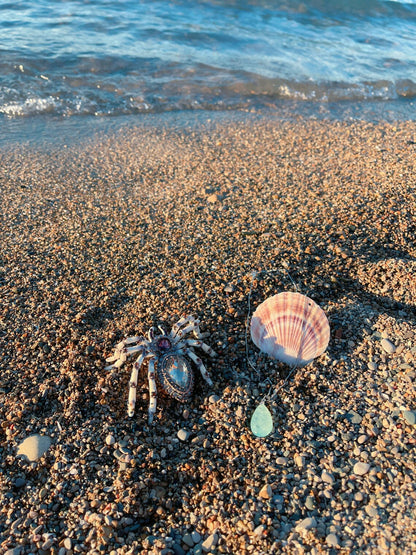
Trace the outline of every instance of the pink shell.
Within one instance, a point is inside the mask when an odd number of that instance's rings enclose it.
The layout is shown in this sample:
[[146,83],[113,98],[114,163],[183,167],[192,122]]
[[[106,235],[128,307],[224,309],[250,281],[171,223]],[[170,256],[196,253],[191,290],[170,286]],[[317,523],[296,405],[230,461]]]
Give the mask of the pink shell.
[[326,349],[329,341],[330,331],[328,320],[324,312],[312,299],[298,293],[288,292],[282,292],[267,299],[258,306],[251,319],[251,337],[256,346],[263,352],[287,364],[297,366],[304,366],[323,353]]

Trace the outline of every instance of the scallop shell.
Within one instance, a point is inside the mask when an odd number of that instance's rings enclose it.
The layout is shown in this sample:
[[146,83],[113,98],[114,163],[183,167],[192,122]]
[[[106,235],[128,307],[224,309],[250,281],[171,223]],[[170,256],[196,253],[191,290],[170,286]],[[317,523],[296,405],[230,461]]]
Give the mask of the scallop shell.
[[312,299],[298,293],[288,292],[282,292],[267,299],[258,306],[251,319],[251,337],[256,346],[263,352],[268,354],[272,357],[292,366],[303,366],[307,364],[326,350],[329,341],[330,333],[329,323],[324,312]]

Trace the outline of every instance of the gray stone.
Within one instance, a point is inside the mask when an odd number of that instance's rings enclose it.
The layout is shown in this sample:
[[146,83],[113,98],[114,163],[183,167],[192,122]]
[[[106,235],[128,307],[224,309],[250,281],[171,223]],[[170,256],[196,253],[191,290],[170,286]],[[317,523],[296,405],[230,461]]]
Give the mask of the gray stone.
[[202,539],[201,535],[196,531],[193,531],[191,534],[192,540],[193,540],[195,544],[199,543]]
[[185,551],[179,544],[175,543],[172,545],[172,549],[175,555],[185,555],[186,553]]
[[404,411],[403,412],[403,416],[407,423],[411,425],[415,425],[416,423],[416,411],[410,411],[406,410]]
[[312,496],[307,496],[306,500],[305,501],[305,507],[309,510],[314,510],[316,507],[316,502],[314,497]]
[[365,508],[367,515],[373,518],[377,517],[378,516],[378,512],[377,508],[371,505],[367,505]]
[[191,534],[187,533],[185,533],[182,538],[183,543],[185,543],[188,547],[192,547],[196,544],[195,543],[192,538]]
[[396,351],[396,347],[392,342],[387,339],[382,339],[381,341],[381,345],[384,351],[387,353],[391,354],[395,352]]
[[352,424],[360,424],[362,420],[362,416],[358,413],[355,411],[350,411],[352,412],[348,413],[348,418]]
[[13,484],[15,488],[20,488],[24,486],[25,486],[26,482],[25,478],[21,477],[17,477],[19,478],[16,478]]

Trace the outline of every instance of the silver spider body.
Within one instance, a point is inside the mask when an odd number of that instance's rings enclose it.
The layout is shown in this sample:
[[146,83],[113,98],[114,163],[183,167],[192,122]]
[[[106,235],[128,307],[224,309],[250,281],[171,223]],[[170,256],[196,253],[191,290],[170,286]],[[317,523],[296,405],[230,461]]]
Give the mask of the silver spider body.
[[[199,327],[199,321],[190,316],[181,318],[172,328],[168,334],[160,327],[150,329],[146,337],[140,336],[129,337],[120,342],[116,347],[114,355],[106,360],[113,363],[105,369],[120,368],[130,355],[138,352],[138,357],[134,363],[129,386],[128,407],[128,416],[132,417],[135,411],[137,382],[139,371],[144,361],[148,359],[149,406],[148,415],[149,424],[153,421],[153,417],[156,411],[157,395],[156,378],[163,389],[167,394],[181,402],[186,401],[192,394],[194,383],[194,376],[190,360],[196,365],[205,381],[212,386],[212,381],[202,361],[193,350],[198,347],[211,356],[216,356],[215,351],[201,340],[202,336]],[[191,332],[196,339],[187,338]]]

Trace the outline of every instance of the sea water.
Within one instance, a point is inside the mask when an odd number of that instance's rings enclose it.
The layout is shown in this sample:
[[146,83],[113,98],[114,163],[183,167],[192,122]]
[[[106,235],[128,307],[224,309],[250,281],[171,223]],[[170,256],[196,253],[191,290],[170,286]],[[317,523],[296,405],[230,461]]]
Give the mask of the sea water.
[[277,109],[286,103],[326,113],[340,106],[356,115],[363,113],[359,105],[377,106],[378,113],[393,113],[407,119],[414,119],[416,114],[416,0],[65,0],[23,0],[16,2],[0,1],[0,131],[7,128],[7,120],[53,115],[60,118],[131,116],[138,118],[143,114],[179,111],[249,111]]

